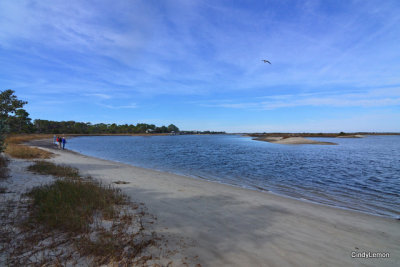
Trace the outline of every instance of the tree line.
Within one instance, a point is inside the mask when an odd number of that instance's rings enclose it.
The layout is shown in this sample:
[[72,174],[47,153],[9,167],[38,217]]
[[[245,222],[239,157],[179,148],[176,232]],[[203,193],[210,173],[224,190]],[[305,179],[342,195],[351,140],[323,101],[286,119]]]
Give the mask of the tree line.
[[179,128],[171,123],[169,126],[163,126],[159,127],[153,124],[139,123],[135,124],[127,124],[119,125],[114,123],[110,124],[101,123],[95,124],[82,122],[68,121],[56,121],[36,119],[32,122],[28,112],[23,107],[29,102],[18,99],[13,90],[8,89],[0,92],[0,152],[2,152],[4,148],[5,135],[9,133],[35,133],[58,134],[126,134],[149,133],[164,133],[179,132]]
[[26,125],[27,129],[29,129],[29,127],[33,127],[33,132],[38,133],[70,134],[127,134],[150,133],[164,133],[179,132],[179,128],[171,123],[169,126],[164,126],[158,127],[154,124],[138,123],[136,125],[132,124],[125,124],[119,125],[114,123],[112,124],[107,124],[103,123],[93,124],[89,122],[85,123],[84,122],[66,121],[55,121],[36,119],[31,126]]

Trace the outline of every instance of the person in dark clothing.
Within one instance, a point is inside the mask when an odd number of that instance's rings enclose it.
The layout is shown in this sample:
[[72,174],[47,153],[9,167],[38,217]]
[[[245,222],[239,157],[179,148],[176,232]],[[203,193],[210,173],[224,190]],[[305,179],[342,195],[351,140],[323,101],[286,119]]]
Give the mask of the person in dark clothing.
[[65,149],[66,139],[65,137],[62,137],[62,149],[64,150]]
[[60,137],[58,137],[59,149],[61,149],[62,143],[62,138]]

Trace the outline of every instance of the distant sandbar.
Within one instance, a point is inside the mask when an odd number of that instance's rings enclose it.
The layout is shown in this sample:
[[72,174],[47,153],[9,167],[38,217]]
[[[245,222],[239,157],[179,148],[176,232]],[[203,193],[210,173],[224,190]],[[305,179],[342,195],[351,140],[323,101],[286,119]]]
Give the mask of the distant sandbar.
[[324,145],[337,145],[337,143],[329,142],[325,142],[313,140],[302,137],[256,137],[258,138],[253,138],[253,140],[264,141],[272,143],[282,144],[293,145],[307,144]]

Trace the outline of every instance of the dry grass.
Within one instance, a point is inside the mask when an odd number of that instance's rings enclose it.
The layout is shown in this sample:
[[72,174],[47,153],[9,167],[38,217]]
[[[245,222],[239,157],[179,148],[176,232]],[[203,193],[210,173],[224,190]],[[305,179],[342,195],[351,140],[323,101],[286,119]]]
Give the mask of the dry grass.
[[16,158],[25,159],[36,159],[34,158],[46,159],[50,158],[53,154],[53,153],[37,148],[27,146],[21,143],[27,142],[32,140],[41,139],[52,138],[52,135],[42,134],[31,134],[27,135],[11,135],[6,138],[6,142],[7,146],[5,152],[12,157]]
[[7,136],[6,142],[9,144],[20,144],[24,142],[27,142],[32,140],[45,139],[53,138],[53,135],[51,134],[13,134],[15,135],[11,135]]
[[50,158],[53,154],[53,153],[37,148],[31,147],[25,145],[17,144],[8,144],[6,149],[5,152],[9,155],[14,158],[25,159],[35,159],[39,158],[42,159],[46,159]]

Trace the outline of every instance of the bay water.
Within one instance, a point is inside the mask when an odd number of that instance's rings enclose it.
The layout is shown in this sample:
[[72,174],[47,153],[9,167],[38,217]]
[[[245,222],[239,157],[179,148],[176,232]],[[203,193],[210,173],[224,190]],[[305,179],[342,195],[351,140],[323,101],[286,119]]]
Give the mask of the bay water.
[[400,136],[367,136],[363,138],[310,138],[316,140],[339,143],[336,145],[283,145],[253,140],[239,135],[178,135],[176,136],[102,136],[76,137],[68,140],[67,148],[86,155],[133,165],[231,185],[261,191],[267,191],[294,198],[383,216],[400,218]]

